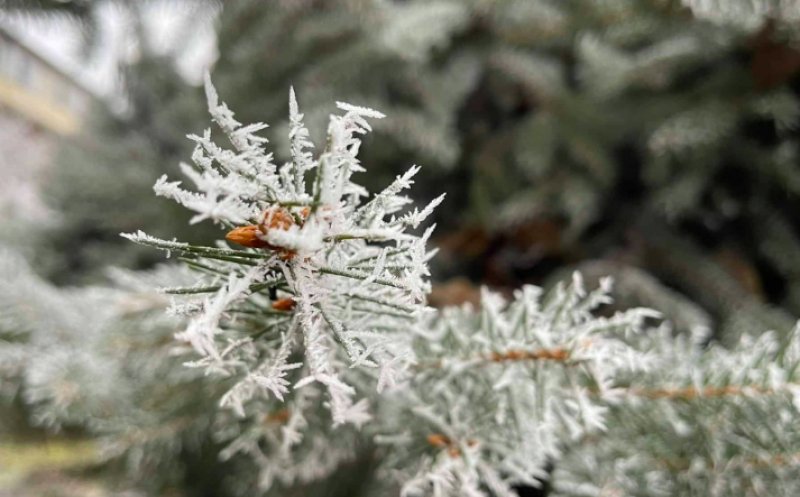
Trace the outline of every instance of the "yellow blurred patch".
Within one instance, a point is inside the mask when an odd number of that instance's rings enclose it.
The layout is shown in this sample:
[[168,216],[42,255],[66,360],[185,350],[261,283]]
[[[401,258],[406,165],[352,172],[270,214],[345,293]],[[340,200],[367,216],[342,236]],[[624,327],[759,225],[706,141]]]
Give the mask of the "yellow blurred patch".
[[82,440],[50,440],[44,441],[21,443],[0,443],[0,488],[7,487],[22,480],[38,471],[72,469],[98,462],[100,458],[98,447],[93,442]]

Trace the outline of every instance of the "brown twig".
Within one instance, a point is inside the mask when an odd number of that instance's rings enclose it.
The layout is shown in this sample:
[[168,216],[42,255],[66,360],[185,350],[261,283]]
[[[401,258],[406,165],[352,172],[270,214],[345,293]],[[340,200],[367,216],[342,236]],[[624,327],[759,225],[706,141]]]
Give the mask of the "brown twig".
[[[475,362],[483,364],[513,362],[530,361],[552,361],[567,364],[577,363],[577,361],[572,361],[570,351],[564,348],[559,347],[557,348],[548,349],[526,350],[514,349],[502,352],[494,351],[487,354],[470,358],[465,358],[463,362]],[[420,369],[435,369],[442,368],[444,364],[442,360],[434,360],[436,361],[423,362],[416,365]]]

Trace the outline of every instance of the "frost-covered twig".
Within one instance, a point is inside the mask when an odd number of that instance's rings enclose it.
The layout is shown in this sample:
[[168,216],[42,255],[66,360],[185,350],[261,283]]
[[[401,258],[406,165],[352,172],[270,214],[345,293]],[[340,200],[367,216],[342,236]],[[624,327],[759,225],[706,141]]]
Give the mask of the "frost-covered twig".
[[[198,214],[193,221],[208,219],[232,228],[227,236],[229,242],[246,248],[206,247],[153,238],[141,232],[125,236],[138,243],[185,255],[203,274],[195,286],[163,289],[168,293],[181,296],[213,294],[198,303],[200,310],[178,338],[191,344],[202,357],[192,364],[203,367],[210,373],[240,378],[221,401],[244,417],[247,403],[260,396],[283,398],[292,384],[296,389],[314,382],[328,389],[328,404],[335,422],[361,424],[367,419],[365,402],[355,400],[357,392],[349,378],[352,368],[378,368],[381,388],[388,378],[401,378],[414,359],[410,343],[412,329],[425,312],[424,297],[429,289],[425,244],[430,232],[420,236],[407,232],[405,226],[418,226],[436,205],[396,218],[410,199],[398,195],[418,167],[372,198],[351,177],[363,169],[357,158],[361,135],[371,130],[368,120],[384,117],[380,112],[339,102],[342,114],[331,117],[325,147],[317,158],[309,152],[313,148],[293,91],[289,92],[291,161],[278,168],[265,148],[267,140],[255,134],[266,127],[260,124],[244,127],[220,100],[210,81],[205,82],[211,116],[233,146],[229,151],[213,142],[211,131],[191,138],[197,142],[192,165],[182,167],[196,190],[186,190],[178,183],[162,178],[155,186],[156,193],[172,198]],[[283,294],[292,297],[292,326],[282,328],[282,352],[273,351],[270,344],[241,341],[250,325],[232,305],[245,300],[257,308],[270,308]],[[310,373],[302,378],[291,378],[287,355],[302,351]],[[315,171],[310,192],[306,188],[306,175]]]

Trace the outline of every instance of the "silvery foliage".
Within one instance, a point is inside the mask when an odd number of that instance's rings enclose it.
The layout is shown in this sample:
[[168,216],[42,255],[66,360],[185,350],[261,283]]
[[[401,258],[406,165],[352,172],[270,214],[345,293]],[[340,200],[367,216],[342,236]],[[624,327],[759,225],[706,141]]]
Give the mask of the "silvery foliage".
[[637,495],[660,496],[684,495],[711,496],[749,495],[797,495],[800,490],[800,433],[797,428],[800,415],[800,331],[797,327],[786,337],[779,338],[771,331],[754,338],[745,334],[734,347],[704,346],[708,338],[702,335],[673,337],[670,328],[663,327],[642,337],[639,347],[651,351],[650,368],[642,374],[619,381],[625,393],[615,404],[608,416],[609,431],[601,438],[581,440],[558,466],[553,478],[557,495]]
[[[201,255],[228,257],[223,265],[210,268],[213,275],[201,284],[220,286],[212,298],[176,309],[192,316],[189,326],[178,338],[190,343],[203,358],[194,363],[211,373],[228,376],[248,371],[221,402],[244,415],[244,404],[254,396],[267,393],[279,399],[289,392],[288,372],[305,366],[303,378],[294,384],[295,389],[316,382],[327,388],[334,424],[352,423],[358,426],[370,418],[365,399],[356,400],[354,388],[341,379],[345,366],[378,369],[377,390],[393,385],[412,359],[404,333],[426,310],[422,304],[428,288],[425,244],[432,229],[419,236],[406,233],[407,227],[417,227],[441,200],[441,196],[425,209],[395,216],[411,200],[399,193],[410,186],[419,168],[414,167],[369,202],[361,202],[368,192],[351,180],[352,174],[363,170],[357,158],[361,135],[371,129],[366,118],[380,118],[384,115],[370,109],[339,103],[343,115],[331,117],[325,150],[315,159],[308,150],[312,147],[292,93],[290,105],[291,115],[292,161],[279,169],[263,147],[267,140],[254,134],[267,126],[261,123],[242,127],[208,82],[207,93],[211,115],[235,147],[233,151],[220,148],[211,138],[210,129],[201,137],[192,137],[198,144],[193,157],[195,167],[182,165],[183,172],[194,182],[197,192],[181,189],[180,183],[161,178],[155,187],[157,194],[171,198],[197,212],[194,222],[209,218],[229,226],[259,222],[270,207],[282,206],[298,219],[305,216],[302,209],[311,209],[308,217],[286,229],[269,229],[263,240],[293,253],[291,260],[271,252],[210,249]],[[282,328],[276,347],[269,347],[268,358],[262,356],[261,346],[251,338],[223,332],[221,324],[236,314],[235,305],[249,306],[249,311],[271,315],[264,324]],[[269,312],[269,302],[255,290],[270,287],[295,300],[298,311],[290,315]],[[174,251],[193,253],[184,243],[160,241],[138,232],[130,239]],[[302,343],[305,357],[302,362],[289,362],[295,343]],[[313,169],[317,173],[310,193],[306,186],[306,174]]]
[[[565,443],[606,429],[607,402],[618,395],[615,378],[622,372],[644,370],[647,358],[626,342],[643,327],[645,319],[659,316],[649,309],[632,309],[604,319],[592,315],[598,306],[609,302],[610,280],[604,280],[599,288],[587,293],[577,272],[570,285],[560,285],[543,297],[538,287],[526,286],[516,292],[511,302],[484,290],[480,313],[468,308],[444,310],[415,342],[419,359],[417,373],[404,393],[398,433],[377,440],[394,446],[389,461],[405,482],[402,495],[481,495],[514,496],[513,485],[539,486],[547,477],[547,464],[560,459]],[[428,450],[420,451],[420,440],[427,442]]]
[[[369,429],[388,452],[384,468],[400,478],[404,495],[483,495],[487,488],[497,495],[510,495],[513,484],[537,484],[549,459],[559,457],[562,441],[605,428],[606,398],[614,393],[615,373],[644,367],[643,357],[624,342],[654,312],[637,309],[609,318],[595,318],[591,311],[608,300],[609,282],[587,295],[578,276],[570,287],[560,287],[545,300],[533,286],[520,291],[510,306],[499,296],[486,292],[481,313],[453,308],[435,316],[423,304],[429,287],[426,244],[431,228],[419,236],[406,231],[419,225],[442,198],[420,211],[399,212],[411,201],[400,193],[411,185],[417,166],[372,198],[352,180],[353,173],[364,170],[358,160],[359,136],[370,129],[367,119],[384,117],[377,111],[339,103],[340,115],[331,116],[325,148],[316,157],[294,96],[290,93],[291,161],[278,167],[264,147],[266,140],[254,134],[266,125],[240,125],[207,81],[208,102],[212,116],[234,147],[229,151],[213,142],[210,131],[191,138],[197,142],[192,165],[182,168],[194,184],[194,192],[162,177],[154,189],[198,213],[194,221],[210,219],[228,228],[256,224],[279,207],[295,216],[291,226],[261,231],[259,237],[270,245],[266,248],[195,247],[178,241],[159,240],[142,233],[127,235],[131,240],[179,254],[204,276],[195,286],[163,289],[184,299],[174,303],[173,312],[188,315],[189,325],[176,337],[192,347],[199,358],[188,365],[226,379],[231,386],[220,402],[235,418],[260,421],[221,426],[220,438],[230,442],[222,457],[244,452],[259,461],[261,488],[269,488],[277,479],[286,484],[321,477],[353,453],[350,432],[370,421],[369,397],[377,399],[379,418]],[[294,300],[292,310],[273,310],[271,303],[286,296]],[[320,403],[330,411],[331,424],[321,416]]]
[[[119,374],[110,355],[93,355],[95,351],[107,345],[103,333],[115,316],[113,302],[120,296],[112,292],[101,293],[99,289],[89,288],[72,292],[63,292],[41,280],[19,255],[2,247],[0,251],[0,316],[0,387],[0,391],[12,397],[18,395],[30,406],[33,423],[58,429],[63,425],[80,425],[89,422],[99,422],[101,417],[97,415],[103,403],[114,396]],[[93,383],[90,390],[81,387],[89,382]]]
[[[377,111],[338,102],[341,113],[331,117],[325,147],[316,157],[292,91],[290,95],[291,161],[279,167],[265,149],[266,139],[257,135],[266,125],[240,125],[208,81],[206,87],[210,113],[234,148],[225,150],[212,140],[211,131],[190,138],[197,142],[192,165],[181,165],[195,191],[184,190],[180,183],[161,178],[155,186],[157,194],[173,199],[197,213],[193,222],[209,219],[227,228],[257,224],[278,207],[296,220],[290,227],[270,229],[260,235],[263,241],[278,249],[242,250],[223,247],[198,247],[175,241],[158,240],[141,232],[125,236],[137,242],[180,254],[191,266],[204,272],[201,280],[193,287],[165,288],[164,292],[183,295],[171,311],[188,317],[188,326],[176,337],[193,348],[199,358],[187,364],[232,382],[219,404],[244,419],[273,406],[272,401],[288,401],[284,411],[272,415],[274,430],[238,434],[224,455],[246,451],[257,458],[265,444],[275,449],[271,468],[281,468],[279,453],[285,455],[287,466],[277,471],[263,470],[262,487],[269,487],[277,473],[287,482],[307,479],[307,475],[288,476],[295,448],[312,458],[335,463],[349,454],[346,444],[324,443],[330,454],[324,455],[320,440],[303,434],[321,402],[329,410],[333,427],[348,424],[358,428],[371,418],[366,391],[382,391],[405,379],[415,358],[409,341],[427,310],[423,300],[429,290],[426,243],[432,228],[419,235],[407,232],[418,227],[443,197],[437,199],[425,208],[402,211],[411,201],[401,193],[411,185],[419,167],[413,167],[380,193],[367,200],[367,192],[351,179],[353,174],[364,170],[357,158],[361,135],[372,129],[367,120],[384,117]],[[293,311],[276,310],[271,307],[274,298],[292,298]],[[296,471],[321,475],[317,464],[311,463],[295,467]],[[369,381],[371,387],[358,390]]]
[[[146,272],[111,270],[109,274],[112,284],[103,287],[59,288],[40,278],[20,255],[0,247],[0,401],[19,399],[32,424],[54,431],[64,429],[81,430],[96,441],[97,461],[113,458],[123,459],[133,474],[153,474],[155,467],[161,471],[152,481],[178,480],[182,467],[179,455],[193,439],[200,438],[215,411],[206,407],[198,392],[212,393],[214,385],[203,385],[203,377],[174,360],[170,333],[180,321],[164,313],[169,300],[152,292],[153,285],[189,283],[190,273],[180,266],[162,267]],[[7,420],[0,416],[0,430],[15,427],[3,426],[6,421],[15,422],[13,415]]]

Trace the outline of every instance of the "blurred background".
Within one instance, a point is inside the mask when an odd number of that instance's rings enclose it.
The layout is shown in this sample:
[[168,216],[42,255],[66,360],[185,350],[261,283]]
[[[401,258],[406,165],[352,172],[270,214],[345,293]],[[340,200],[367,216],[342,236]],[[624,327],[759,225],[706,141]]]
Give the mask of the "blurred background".
[[[178,269],[158,266],[163,255],[126,242],[117,234],[142,229],[158,237],[208,243],[224,235],[213,224],[188,226],[189,213],[152,193],[152,184],[164,173],[177,178],[179,161],[189,159],[192,148],[185,136],[209,126],[200,81],[208,70],[221,96],[244,122],[265,121],[277,157],[285,160],[289,86],[293,85],[312,133],[318,136],[336,100],[372,107],[388,114],[362,146],[363,183],[374,190],[415,163],[424,166],[411,193],[423,204],[445,190],[448,196],[436,214],[433,306],[477,302],[481,284],[507,293],[525,283],[547,286],[578,269],[591,281],[605,275],[614,276],[616,306],[650,306],[666,314],[679,332],[704,328],[725,344],[745,331],[790,329],[800,314],[800,140],[800,2],[791,0],[115,0],[0,0],[0,496],[144,495],[199,496],[246,494],[245,481],[246,464],[218,464],[210,386],[169,359],[168,345],[177,323],[163,314],[164,303],[148,289],[186,277]],[[321,495],[352,495],[352,482],[332,482]],[[184,400],[168,395],[180,387]]]

